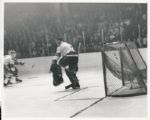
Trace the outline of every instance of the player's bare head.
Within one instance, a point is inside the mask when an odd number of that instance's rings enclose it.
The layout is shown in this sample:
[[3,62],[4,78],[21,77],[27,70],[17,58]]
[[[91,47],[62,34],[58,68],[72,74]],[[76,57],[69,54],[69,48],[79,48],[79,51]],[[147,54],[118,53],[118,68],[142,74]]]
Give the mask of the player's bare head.
[[57,60],[55,59],[53,59],[52,62],[53,64],[57,64]]
[[59,45],[60,45],[61,41],[62,41],[64,40],[60,37],[59,37],[55,39],[56,44]]
[[15,50],[9,50],[8,53],[10,55],[14,58],[16,57],[16,53]]

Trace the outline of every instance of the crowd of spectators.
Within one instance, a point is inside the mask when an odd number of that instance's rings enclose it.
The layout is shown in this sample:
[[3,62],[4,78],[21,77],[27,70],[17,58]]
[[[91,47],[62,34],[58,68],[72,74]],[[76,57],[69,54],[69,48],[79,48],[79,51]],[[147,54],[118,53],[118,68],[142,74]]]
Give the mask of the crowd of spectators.
[[134,41],[139,48],[147,47],[147,4],[125,4],[113,3],[109,4],[99,3],[93,4],[95,3],[75,3],[69,4],[65,3],[57,4],[59,3],[44,4],[36,3],[38,4],[24,3],[18,3],[12,5],[8,3],[5,6],[5,17],[4,40],[4,49],[5,55],[10,48],[16,50],[20,58],[33,57],[47,56],[54,55],[56,50],[56,45],[54,39],[59,36],[63,37],[65,41],[66,41],[72,44],[77,51],[80,42],[81,43],[80,52],[92,52],[101,51],[102,46],[104,42],[129,41]]

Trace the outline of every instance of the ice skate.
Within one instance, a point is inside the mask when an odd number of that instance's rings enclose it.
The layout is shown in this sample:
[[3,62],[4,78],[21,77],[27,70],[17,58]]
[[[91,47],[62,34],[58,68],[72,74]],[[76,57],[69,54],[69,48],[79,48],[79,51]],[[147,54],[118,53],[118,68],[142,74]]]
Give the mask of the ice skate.
[[80,87],[79,83],[77,83],[73,85],[74,84],[72,84],[65,86],[65,89],[70,89],[68,88],[76,89],[80,89]]
[[12,85],[13,84],[9,79],[7,83],[4,83],[4,87],[9,86],[7,85]]
[[19,83],[23,81],[17,78],[16,79],[16,83]]
[[77,83],[73,85],[72,88],[75,89],[80,89],[80,87],[79,83]]
[[66,86],[65,87],[66,90],[72,87],[72,84],[70,84]]

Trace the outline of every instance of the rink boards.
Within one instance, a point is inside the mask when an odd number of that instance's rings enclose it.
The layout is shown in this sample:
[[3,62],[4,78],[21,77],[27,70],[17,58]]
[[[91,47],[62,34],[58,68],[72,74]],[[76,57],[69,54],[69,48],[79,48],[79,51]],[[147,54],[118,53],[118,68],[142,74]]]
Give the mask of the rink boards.
[[[37,74],[48,73],[52,58],[53,58],[53,56],[49,56],[47,57],[40,57],[30,58],[20,59],[20,61],[22,61],[26,63],[24,66],[18,66],[19,72],[20,75],[24,75]],[[90,69],[95,69],[102,70],[102,61],[101,52],[96,52],[92,53],[83,53],[79,54],[79,71],[82,71]],[[139,49],[140,52],[143,57],[144,60],[147,61],[146,59],[147,57],[147,49],[143,48],[144,49]]]

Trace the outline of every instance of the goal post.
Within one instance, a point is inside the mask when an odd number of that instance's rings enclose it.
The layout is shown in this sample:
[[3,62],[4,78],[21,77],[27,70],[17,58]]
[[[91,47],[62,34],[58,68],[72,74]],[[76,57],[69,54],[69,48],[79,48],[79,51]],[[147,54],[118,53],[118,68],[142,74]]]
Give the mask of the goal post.
[[114,42],[116,43],[112,43],[104,44],[103,47],[102,55],[103,67],[103,74],[104,78],[105,92],[106,96],[114,96],[118,97],[125,96],[131,96],[145,94],[147,93],[147,68],[146,64],[141,55],[138,49],[134,43],[132,42]]

